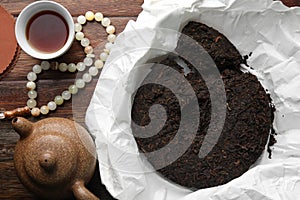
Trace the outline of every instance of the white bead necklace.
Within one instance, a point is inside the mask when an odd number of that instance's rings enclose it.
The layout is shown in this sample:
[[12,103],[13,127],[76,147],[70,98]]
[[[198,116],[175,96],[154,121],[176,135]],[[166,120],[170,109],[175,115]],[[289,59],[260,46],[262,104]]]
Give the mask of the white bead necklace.
[[[27,102],[27,106],[23,108],[19,108],[12,111],[0,112],[0,119],[11,118],[16,116],[30,114],[35,117],[41,116],[39,114],[47,115],[51,111],[57,110],[57,106],[62,105],[66,101],[70,100],[72,96],[78,93],[78,90],[84,88],[86,84],[91,82],[93,77],[98,75],[99,70],[103,68],[104,64],[108,57],[111,49],[116,38],[115,31],[115,27],[111,23],[110,19],[106,17],[103,17],[103,14],[99,12],[95,13],[88,11],[85,16],[81,15],[77,18],[77,23],[75,23],[75,37],[80,43],[83,48],[86,55],[85,59],[77,64],[71,63],[70,64],[44,61],[42,61],[40,65],[34,65],[31,72],[28,73],[27,78],[29,82],[27,82],[26,86],[29,91],[28,94],[29,99]],[[54,70],[58,70],[62,72],[67,72],[65,71],[74,72],[78,71],[82,72],[85,71],[88,66],[88,71],[81,78],[77,79],[73,85],[70,85],[68,89],[64,91],[61,95],[56,96],[53,101],[47,102],[49,103],[38,108],[36,99],[38,95],[36,88],[36,83],[37,77],[43,70],[46,71],[51,69]],[[105,48],[101,54],[97,60],[93,48],[90,44],[90,40],[86,38],[83,32],[82,33],[83,25],[88,21],[92,21],[94,20],[102,24],[102,26],[106,28],[108,42],[105,46]]]

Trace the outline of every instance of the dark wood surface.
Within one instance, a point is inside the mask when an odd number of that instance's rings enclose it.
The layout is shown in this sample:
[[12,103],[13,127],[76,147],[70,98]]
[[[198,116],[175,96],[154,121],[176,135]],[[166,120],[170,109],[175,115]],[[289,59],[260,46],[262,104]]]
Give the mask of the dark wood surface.
[[[18,179],[15,172],[13,162],[14,148],[19,137],[11,127],[10,120],[0,121],[0,199],[10,200],[25,199],[33,199],[33,197],[23,186]],[[110,17],[112,22],[116,27],[118,34],[122,31],[129,20],[134,20],[141,11],[142,0],[91,0],[87,1],[83,0],[58,0],[58,2],[65,6],[71,13],[75,17],[89,10],[95,11],[100,11],[106,16]],[[13,70],[0,80],[0,110],[4,109],[8,110],[24,106],[27,100],[27,91],[25,88],[27,72],[31,71],[33,65],[39,63],[40,61],[32,58],[22,51],[19,59]],[[69,85],[74,82],[76,75],[54,72],[50,71],[39,76],[38,85],[38,90],[39,96],[38,101],[40,105],[44,104],[59,94]],[[84,89],[79,92],[72,101],[66,103],[56,111],[48,115],[48,117],[63,117],[76,120],[84,126],[84,116],[98,78],[94,78],[93,82]],[[91,41],[93,46],[101,45],[106,40],[106,34],[103,28],[96,23],[89,23],[84,28],[84,32]],[[112,198],[101,183],[99,172],[96,170],[95,174],[88,187],[98,196],[103,200],[110,200]],[[16,17],[25,6],[34,1],[26,0],[0,0],[0,4],[12,14]],[[75,41],[69,52],[57,60],[68,63],[81,61],[84,56],[81,46]],[[289,6],[300,5],[300,0],[283,0]],[[31,116],[30,120],[35,121],[43,118],[34,119]]]
[[[35,199],[23,186],[18,179],[16,175],[13,162],[14,149],[19,137],[17,133],[12,129],[10,120],[0,121],[0,199],[10,200],[25,199]],[[115,25],[117,34],[122,32],[129,20],[135,20],[137,16],[141,11],[142,0],[81,0],[57,0],[70,11],[74,19],[89,10],[96,12],[99,11],[111,19],[113,25]],[[19,107],[25,106],[27,99],[27,91],[25,87],[27,73],[31,71],[34,64],[40,63],[40,61],[32,58],[22,51],[16,65],[11,72],[7,73],[5,77],[0,80],[0,109],[10,110]],[[39,76],[38,85],[38,104],[43,105],[65,90],[68,86],[73,83],[77,75],[72,74],[49,71]],[[84,126],[84,116],[98,78],[96,76],[91,84],[77,94],[73,100],[65,103],[54,112],[48,115],[48,117],[63,117],[76,120]],[[91,41],[93,47],[105,44],[107,36],[102,26],[95,22],[84,25],[84,32]],[[23,8],[30,3],[35,2],[30,0],[0,0],[0,5],[3,7],[16,18]],[[101,183],[99,171],[97,169],[95,174],[88,187],[95,194],[103,200],[108,200],[113,199],[109,194]],[[69,52],[62,56],[58,61],[69,63],[74,62],[76,63],[83,60],[84,54],[79,43],[75,41]],[[35,121],[45,117],[35,119],[31,117],[30,120]]]

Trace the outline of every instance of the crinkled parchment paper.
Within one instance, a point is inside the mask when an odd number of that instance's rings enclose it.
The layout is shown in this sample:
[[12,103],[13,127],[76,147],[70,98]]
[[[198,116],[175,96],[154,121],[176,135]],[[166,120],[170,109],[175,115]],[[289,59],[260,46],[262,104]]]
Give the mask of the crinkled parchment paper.
[[[300,36],[300,8],[287,8],[281,2],[268,0],[145,0],[142,12],[136,21],[130,21],[125,30],[118,38],[115,46],[102,72],[86,116],[86,122],[91,133],[95,136],[102,180],[111,194],[118,199],[127,200],[196,200],[203,199],[224,200],[228,199],[235,200],[295,200],[300,198]],[[137,70],[133,73],[138,63],[142,63],[146,60],[163,53],[159,51],[150,51],[150,47],[173,50],[176,46],[177,35],[165,33],[156,28],[165,28],[178,31],[190,20],[195,20],[206,24],[220,31],[235,45],[243,56],[253,52],[248,62],[263,85],[270,93],[276,108],[274,127],[278,135],[276,136],[277,142],[273,148],[273,157],[269,159],[266,151],[252,168],[240,177],[224,185],[193,192],[170,183],[162,178],[154,172],[147,171],[147,163],[138,153],[138,149],[130,130],[131,118],[131,102],[134,85],[140,83],[144,70]],[[147,31],[138,31],[146,28]]]

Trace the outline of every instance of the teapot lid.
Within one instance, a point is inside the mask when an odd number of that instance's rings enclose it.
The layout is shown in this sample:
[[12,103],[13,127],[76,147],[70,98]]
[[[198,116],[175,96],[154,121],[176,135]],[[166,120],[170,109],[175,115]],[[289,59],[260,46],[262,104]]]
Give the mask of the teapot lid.
[[23,160],[26,173],[34,182],[40,185],[53,186],[58,187],[67,183],[72,182],[76,174],[77,168],[77,153],[76,149],[68,139],[64,137],[58,135],[54,135],[44,135],[31,141],[30,145],[24,149]]

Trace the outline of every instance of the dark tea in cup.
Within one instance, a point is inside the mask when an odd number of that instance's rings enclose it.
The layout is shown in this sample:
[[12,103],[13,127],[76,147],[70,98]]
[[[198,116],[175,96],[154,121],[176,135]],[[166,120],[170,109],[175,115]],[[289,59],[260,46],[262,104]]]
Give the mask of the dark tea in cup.
[[15,32],[17,40],[22,49],[29,55],[35,58],[46,60],[49,60],[60,56],[67,52],[71,46],[73,42],[75,37],[74,24],[73,18],[67,9],[60,4],[53,1],[35,1],[24,8],[21,12],[17,19],[15,27]]
[[65,19],[58,13],[53,11],[47,10],[48,11],[43,11],[36,14],[30,19],[26,27],[26,37],[30,45],[36,49],[43,52],[51,53],[57,51],[63,47],[67,41],[69,32],[68,25]]

